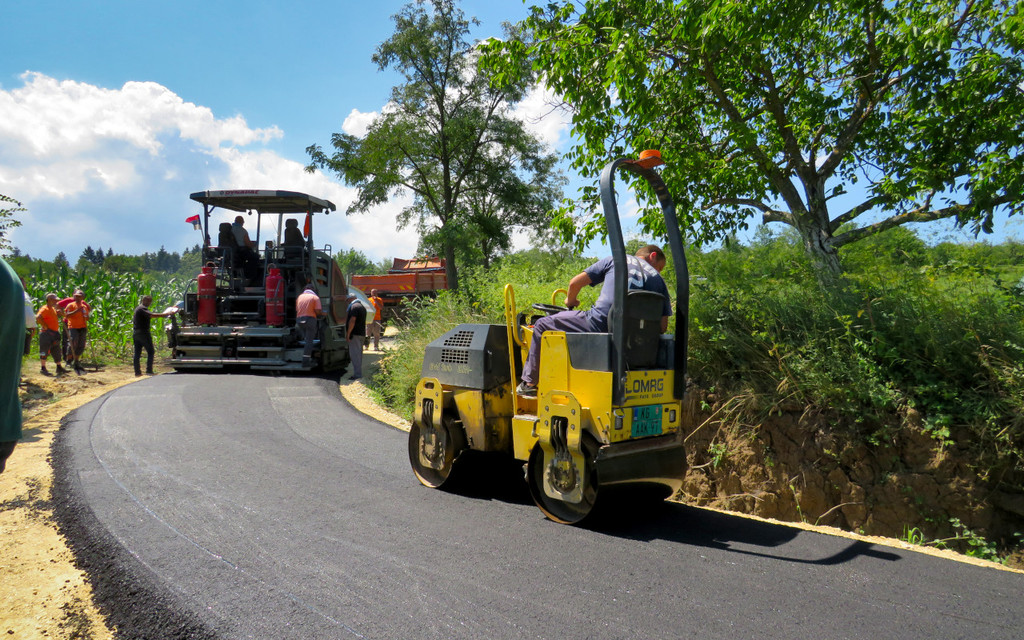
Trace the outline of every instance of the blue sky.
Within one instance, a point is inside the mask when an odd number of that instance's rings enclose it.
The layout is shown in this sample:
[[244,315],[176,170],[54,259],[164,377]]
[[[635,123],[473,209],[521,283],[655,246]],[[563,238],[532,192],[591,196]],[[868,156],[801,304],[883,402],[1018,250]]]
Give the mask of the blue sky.
[[[370,59],[377,45],[393,33],[392,17],[406,2],[223,0],[156,2],[93,0],[2,0],[0,16],[0,193],[19,199],[28,209],[18,215],[24,225],[10,234],[14,244],[33,257],[51,259],[62,250],[73,264],[86,245],[127,254],[158,250],[180,251],[201,239],[183,220],[200,209],[187,195],[203,189],[244,188],[299,190],[334,201],[340,211],[318,221],[316,237],[330,243],[334,251],[355,247],[374,260],[415,255],[417,235],[413,229],[396,230],[395,215],[407,201],[400,200],[366,214],[343,215],[355,192],[331,176],[304,173],[307,145],[328,145],[332,132],[359,133],[387,101],[391,87],[402,80],[394,72],[379,72]],[[473,35],[480,39],[501,34],[501,22],[522,20],[529,10],[521,0],[462,0],[463,12],[481,20]],[[539,91],[519,108],[528,126],[556,150],[565,151],[569,142],[567,124],[556,116],[536,119],[549,111]],[[921,231],[929,239],[970,240],[947,224],[931,224]],[[992,241],[1019,236],[1020,221],[1003,217]],[[636,208],[620,202],[620,212],[628,218]],[[589,181],[589,177],[569,176],[574,186]],[[592,256],[606,251],[598,245],[590,247]]]
[[[394,72],[380,72],[370,59],[377,45],[394,32],[393,15],[406,3],[398,0],[277,2],[271,0],[143,2],[133,1],[5,0],[0,11],[4,34],[0,41],[0,192],[20,200],[28,210],[18,215],[24,225],[12,233],[12,243],[31,256],[50,259],[63,250],[73,263],[86,245],[128,254],[155,250],[162,246],[177,252],[200,240],[184,219],[200,209],[187,195],[208,188],[254,188],[298,190],[334,200],[340,212],[318,221],[317,237],[329,241],[334,250],[356,247],[373,259],[413,256],[417,244],[414,230],[395,231],[394,217],[402,202],[367,214],[346,217],[342,212],[355,193],[331,176],[303,173],[309,144],[328,145],[333,131],[358,132],[387,101],[391,87],[401,80]],[[462,11],[481,20],[473,35],[479,39],[501,34],[501,22],[520,20],[528,11],[520,0],[465,0]],[[564,145],[568,135],[563,122],[530,124],[554,146]],[[542,112],[542,98],[538,95],[524,108]]]

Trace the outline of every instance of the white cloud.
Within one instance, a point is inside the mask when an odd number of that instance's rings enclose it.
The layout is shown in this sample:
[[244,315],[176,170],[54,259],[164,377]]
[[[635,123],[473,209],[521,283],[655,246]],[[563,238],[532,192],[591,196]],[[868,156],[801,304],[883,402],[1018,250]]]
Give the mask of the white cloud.
[[360,138],[365,136],[371,124],[380,114],[380,112],[362,112],[357,109],[353,108],[343,122],[342,129],[347,134]]
[[[22,87],[0,91],[0,193],[16,198],[28,209],[18,217],[24,224],[11,234],[13,243],[24,252],[47,260],[64,250],[73,263],[84,246],[111,248],[120,253],[139,253],[165,247],[171,251],[184,249],[201,239],[183,220],[199,207],[187,197],[193,191],[222,188],[251,188],[301,191],[333,200],[340,211],[317,222],[316,243],[329,243],[335,251],[352,245],[376,261],[384,257],[413,255],[418,240],[414,231],[395,232],[393,206],[347,218],[343,213],[355,193],[320,172],[306,173],[303,162],[287,159],[264,147],[285,134],[276,126],[252,128],[241,115],[218,119],[209,108],[186,102],[170,90],[154,82],[127,82],[119,89],[108,89],[70,80],[60,81],[38,73],[25,73]],[[375,114],[364,114],[367,125]]]
[[70,80],[60,81],[38,73],[22,74],[25,85],[12,91],[0,91],[0,139],[21,155],[41,159],[59,157],[78,157],[99,150],[115,140],[157,156],[163,146],[161,136],[175,133],[183,139],[193,141],[203,148],[212,149],[222,144],[243,145],[279,138],[284,134],[276,127],[252,130],[240,116],[217,120],[210,109],[186,102],[165,87],[153,82],[127,82],[121,89],[112,90]]
[[517,104],[511,113],[523,122],[528,130],[549,146],[553,148],[563,148],[568,139],[568,133],[570,126],[570,115],[564,108],[559,106],[559,101],[553,92],[539,85],[535,85],[521,102]]
[[622,220],[628,223],[634,223],[639,220],[640,214],[640,207],[635,197],[631,197],[624,203],[619,203],[618,207],[620,220]]

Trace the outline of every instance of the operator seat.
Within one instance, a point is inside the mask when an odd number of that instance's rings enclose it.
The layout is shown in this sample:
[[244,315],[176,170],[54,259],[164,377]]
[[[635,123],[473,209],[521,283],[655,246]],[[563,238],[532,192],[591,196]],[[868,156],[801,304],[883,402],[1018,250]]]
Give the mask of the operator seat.
[[284,237],[283,242],[285,259],[292,261],[297,261],[301,260],[306,241],[298,227],[298,220],[290,218],[285,221]]
[[665,296],[657,292],[635,289],[627,292],[623,313],[624,352],[627,369],[654,368],[657,364],[661,330],[661,320]]
[[224,267],[229,268],[233,267],[237,244],[231,227],[231,223],[220,223],[218,230],[218,242],[217,247],[220,251],[221,256],[224,258]]

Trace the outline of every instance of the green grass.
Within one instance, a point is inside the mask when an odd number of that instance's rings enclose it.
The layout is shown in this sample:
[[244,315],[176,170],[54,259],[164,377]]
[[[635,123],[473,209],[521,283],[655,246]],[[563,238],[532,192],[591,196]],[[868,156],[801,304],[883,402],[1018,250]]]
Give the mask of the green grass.
[[[1024,292],[1014,277],[1024,253],[1018,244],[928,247],[900,230],[891,236],[866,240],[850,247],[841,254],[846,272],[841,285],[824,291],[814,276],[797,238],[763,234],[749,247],[734,245],[712,252],[691,251],[688,256],[692,278],[689,366],[694,382],[724,399],[736,399],[720,417],[725,423],[756,424],[781,404],[810,408],[839,441],[864,443],[869,449],[894,444],[909,424],[919,425],[942,447],[951,447],[991,489],[1016,494],[1024,484]],[[463,271],[463,291],[420,303],[411,316],[397,349],[387,356],[381,380],[382,397],[396,410],[409,417],[426,344],[460,322],[502,322],[502,286],[514,282],[520,312],[534,302],[549,302],[552,293],[591,261],[534,251],[506,257],[487,271]],[[969,553],[992,556],[982,537],[962,533],[956,543]],[[587,291],[586,306],[596,297],[597,288]],[[721,463],[723,453],[714,449],[708,454]]]
[[449,330],[464,322],[487,323],[492,321],[462,295],[443,290],[436,299],[424,299],[407,305],[407,319],[400,323],[396,346],[381,358],[379,372],[373,379],[374,392],[377,398],[383,401],[391,410],[400,415],[411,418],[413,411],[416,385],[421,377],[423,352],[428,344]]
[[[750,248],[735,245],[713,252],[692,251],[688,257],[694,278],[691,297],[690,372],[702,387],[716,389],[721,396],[748,396],[747,410],[766,410],[788,399],[829,412],[842,434],[876,444],[893,439],[909,411],[919,415],[925,429],[939,442],[957,442],[974,450],[979,472],[1024,472],[1024,294],[1002,276],[1022,252],[1018,245],[931,248],[902,232],[856,244],[842,255],[847,271],[843,285],[823,291],[812,273],[799,242],[793,237],[762,234]],[[386,360],[386,398],[395,408],[410,407],[425,345],[459,322],[503,322],[503,284],[514,283],[520,312],[534,302],[550,302],[551,294],[591,261],[534,251],[507,257],[487,271],[464,271],[462,292],[423,302],[412,312],[397,351]],[[597,288],[585,291],[584,307],[596,298]]]

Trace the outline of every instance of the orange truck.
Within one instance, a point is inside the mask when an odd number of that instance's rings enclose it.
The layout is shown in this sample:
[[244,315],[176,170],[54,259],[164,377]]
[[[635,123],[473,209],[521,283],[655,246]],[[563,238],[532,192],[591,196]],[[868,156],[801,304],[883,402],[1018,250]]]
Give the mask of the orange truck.
[[447,289],[447,283],[444,259],[437,257],[408,259],[395,258],[391,269],[384,275],[364,275],[352,274],[350,284],[362,290],[368,297],[375,288],[384,302],[383,320],[387,320],[401,314],[401,304],[408,298],[427,296],[435,296],[437,291]]

